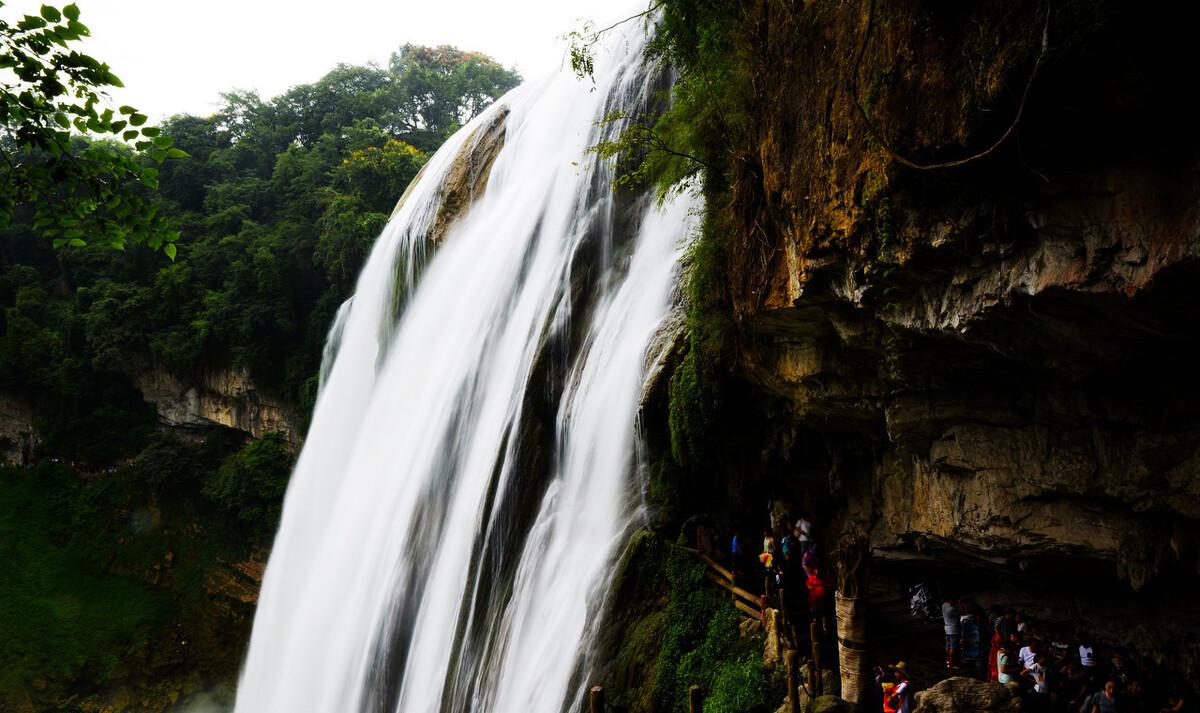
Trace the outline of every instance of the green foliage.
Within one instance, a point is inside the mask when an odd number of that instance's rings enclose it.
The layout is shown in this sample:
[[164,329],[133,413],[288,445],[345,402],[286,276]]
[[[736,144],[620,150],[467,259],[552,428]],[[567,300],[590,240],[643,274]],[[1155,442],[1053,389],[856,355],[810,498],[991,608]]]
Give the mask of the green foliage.
[[92,243],[123,249],[127,243],[144,244],[174,259],[177,235],[146,192],[158,186],[158,169],[148,164],[187,156],[173,145],[173,139],[146,125],[147,117],[132,107],[102,108],[107,102],[105,88],[122,86],[108,66],[72,48],[72,44],[91,34],[79,20],[80,11],[73,3],[60,9],[44,4],[38,15],[25,15],[18,20],[0,19],[0,156],[5,174],[0,183],[0,228],[12,221],[14,208],[24,205],[32,207],[32,228],[58,247],[80,247]]
[[279,433],[268,433],[261,438],[251,441],[240,451],[229,458],[205,483],[203,489],[204,494],[228,510],[249,527],[262,542],[268,540],[277,527],[288,480],[295,461],[295,455],[286,439]]
[[[82,486],[64,468],[47,464],[34,471],[0,469],[0,692],[29,689],[35,680],[54,686],[86,677],[102,685],[135,673],[151,654],[150,642],[158,630],[166,626],[173,609],[170,597],[140,581],[107,573],[88,551],[71,545],[71,513],[84,511],[75,507]],[[93,537],[99,533],[92,531],[76,536]]]
[[519,83],[520,77],[515,71],[504,68],[486,55],[464,51],[445,45],[434,48],[406,44],[390,57],[389,70],[394,79],[396,95],[402,102],[396,114],[401,132],[401,138],[424,151],[431,151],[446,137],[479,113],[501,95]]
[[568,35],[571,65],[579,76],[590,76],[595,69],[592,48],[603,34],[626,22],[647,18],[649,40],[646,51],[648,58],[667,64],[678,72],[665,110],[651,121],[645,117],[615,113],[605,117],[604,124],[620,122],[621,130],[615,139],[602,141],[593,148],[601,157],[615,159],[618,167],[617,180],[619,185],[656,187],[660,198],[689,184],[694,177],[702,177],[712,185],[724,182],[732,147],[747,130],[750,119],[747,112],[750,72],[736,42],[743,11],[740,5],[713,0],[655,0],[644,11],[600,31],[589,25]]
[[[213,117],[175,116],[161,130],[145,126],[153,145],[188,154],[157,167],[158,193],[143,196],[159,215],[168,215],[180,231],[177,262],[168,263],[142,249],[119,255],[95,245],[56,253],[43,241],[35,209],[20,206],[0,235],[6,249],[0,258],[0,381],[34,400],[65,429],[73,415],[96,411],[91,384],[120,380],[145,369],[164,369],[185,377],[209,370],[231,368],[248,370],[256,386],[294,403],[310,405],[326,332],[339,304],[347,298],[370,249],[397,200],[429,156],[411,142],[433,149],[459,124],[516,82],[516,76],[480,55],[453,50],[406,47],[389,68],[339,66],[317,82],[296,87],[270,101],[248,92],[230,92]],[[114,458],[138,452],[144,442],[119,438],[105,449]],[[143,415],[145,410],[121,400],[122,408]],[[90,440],[89,431],[79,428],[76,441]],[[406,93],[426,92],[418,102]]]
[[155,435],[132,462],[129,469],[130,475],[138,481],[149,486],[152,492],[158,492],[168,488],[179,489],[198,482],[201,476],[203,462],[194,449],[173,433],[167,432]]
[[677,464],[695,467],[713,462],[716,454],[712,452],[712,444],[718,441],[724,397],[723,391],[732,363],[734,330],[727,293],[728,231],[717,213],[710,211],[706,215],[699,237],[689,248],[684,272],[688,335],[687,348],[682,360],[672,374],[669,385],[669,422],[672,456]]
[[29,692],[37,710],[101,710],[83,705],[90,691],[110,692],[169,679],[183,680],[198,675],[235,676],[246,632],[235,627],[209,592],[212,573],[249,555],[256,530],[201,494],[201,473],[212,473],[242,447],[242,434],[217,429],[200,444],[159,433],[128,467],[83,474],[63,464],[44,460],[32,469],[0,468],[0,701],[8,701],[15,692]]
[[669,583],[666,629],[660,648],[653,696],[657,709],[682,713],[687,710],[688,690],[693,683],[701,685],[705,693],[705,710],[723,713],[749,711],[765,705],[778,696],[761,667],[761,639],[739,639],[740,616],[727,597],[704,581],[704,567],[679,551],[673,551],[668,555],[664,569]]

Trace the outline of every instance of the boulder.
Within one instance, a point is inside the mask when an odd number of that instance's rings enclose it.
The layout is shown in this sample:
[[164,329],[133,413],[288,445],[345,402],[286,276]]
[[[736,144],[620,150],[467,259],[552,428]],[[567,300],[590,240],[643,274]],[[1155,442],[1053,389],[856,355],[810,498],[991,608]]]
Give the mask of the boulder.
[[852,708],[851,704],[839,697],[834,695],[822,695],[813,701],[808,713],[850,713]]
[[998,683],[981,681],[965,677],[952,677],[936,684],[927,690],[919,692],[915,695],[916,707],[914,713],[971,713],[984,711],[993,712],[1015,713],[1021,709],[1021,701],[1010,689]]

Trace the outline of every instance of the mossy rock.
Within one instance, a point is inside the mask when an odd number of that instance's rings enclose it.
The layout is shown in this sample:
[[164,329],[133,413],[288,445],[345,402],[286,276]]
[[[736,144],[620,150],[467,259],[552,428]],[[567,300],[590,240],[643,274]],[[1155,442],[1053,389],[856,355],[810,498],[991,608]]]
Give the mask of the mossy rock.
[[851,704],[838,696],[832,695],[822,695],[814,700],[806,711],[806,713],[853,713]]

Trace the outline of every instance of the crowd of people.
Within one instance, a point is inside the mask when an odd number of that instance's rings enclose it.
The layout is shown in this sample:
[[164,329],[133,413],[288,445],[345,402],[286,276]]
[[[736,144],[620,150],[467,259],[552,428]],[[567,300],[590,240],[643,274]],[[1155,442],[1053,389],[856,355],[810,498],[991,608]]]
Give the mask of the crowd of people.
[[[756,572],[763,577],[765,597],[774,598],[783,590],[793,624],[809,617],[818,623],[819,632],[832,633],[832,596],[834,585],[828,568],[814,535],[812,522],[803,515],[794,517],[789,507],[780,501],[772,499],[768,504],[768,526],[762,529],[760,550],[758,541],[751,543],[740,530],[735,530],[730,541],[728,564],[737,577],[744,577]],[[807,617],[801,615],[801,609],[807,609]]]
[[[1132,661],[1120,648],[1103,648],[1084,637],[1069,637],[1065,629],[1033,621],[1020,611],[993,606],[987,611],[968,598],[946,598],[940,607],[945,637],[945,665],[948,675],[970,675],[1011,687],[1022,696],[1027,710],[1039,713],[1200,713],[1191,708],[1192,696],[1184,687],[1167,680],[1155,666]],[[812,522],[805,515],[794,517],[787,505],[773,498],[768,504],[767,526],[762,529],[761,542],[736,529],[729,541],[726,563],[738,579],[762,576],[764,597],[774,597],[782,592],[791,624],[814,621],[819,635],[831,637],[834,583],[816,538]],[[904,661],[875,669],[875,693],[884,713],[911,713],[914,691]],[[913,614],[936,618],[938,608],[927,587],[920,586],[910,591]],[[708,534],[702,526],[697,531],[698,546],[707,553],[715,555]]]
[[1072,713],[1184,713],[1188,708],[1189,697],[1181,687],[1164,680],[1157,667],[1135,663],[1119,648],[1101,647],[1084,637],[1070,637],[1064,629],[1032,621],[1020,611],[995,607],[987,611],[968,599],[947,598],[941,606],[947,670],[951,672],[972,674],[1019,690],[1031,709]]

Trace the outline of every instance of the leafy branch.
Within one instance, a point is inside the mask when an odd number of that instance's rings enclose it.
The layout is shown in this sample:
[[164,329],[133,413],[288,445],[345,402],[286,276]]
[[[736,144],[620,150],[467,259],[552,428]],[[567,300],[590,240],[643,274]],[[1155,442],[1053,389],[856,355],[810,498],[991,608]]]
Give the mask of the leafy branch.
[[617,21],[598,30],[591,21],[585,22],[582,27],[563,36],[568,43],[568,56],[572,70],[579,79],[591,79],[594,83],[594,49],[607,33],[629,22],[647,17],[663,6],[665,0],[655,0],[643,11]]
[[637,187],[654,184],[658,184],[660,196],[664,195],[672,188],[703,168],[718,170],[716,166],[692,154],[673,148],[660,131],[636,120],[627,112],[615,111],[609,113],[598,123],[603,126],[624,122],[630,122],[620,130],[616,139],[601,141],[587,150],[603,159],[615,160],[617,172],[613,180],[614,185],[625,187]]
[[0,228],[10,223],[15,207],[28,204],[32,208],[34,229],[41,232],[56,248],[100,243],[122,250],[127,243],[144,243],[174,259],[178,234],[158,212],[146,193],[158,187],[158,169],[143,162],[145,157],[157,164],[188,156],[157,128],[147,125],[148,117],[130,106],[100,108],[110,102],[105,88],[124,86],[107,65],[70,47],[90,33],[74,3],[60,9],[44,4],[36,15],[26,15],[15,21],[0,19],[0,152],[6,172],[0,185]]

